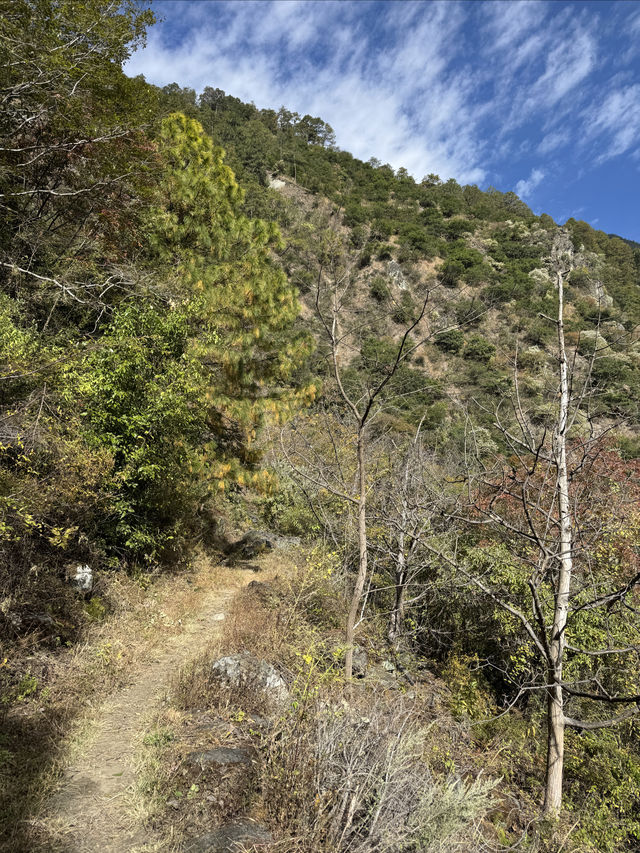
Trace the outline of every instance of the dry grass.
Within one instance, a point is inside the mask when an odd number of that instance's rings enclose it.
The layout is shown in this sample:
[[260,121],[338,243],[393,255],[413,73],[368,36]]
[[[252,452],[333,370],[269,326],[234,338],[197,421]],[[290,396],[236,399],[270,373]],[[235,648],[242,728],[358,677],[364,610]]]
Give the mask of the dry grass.
[[[181,838],[203,834],[235,815],[248,814],[259,820],[264,818],[258,790],[259,774],[257,767],[240,778],[229,775],[223,779],[195,768],[185,760],[191,751],[223,746],[261,749],[268,734],[264,719],[275,709],[269,707],[264,696],[242,686],[234,689],[221,689],[217,680],[211,676],[211,664],[222,655],[248,650],[257,657],[275,664],[288,681],[293,681],[300,659],[296,654],[294,641],[300,638],[300,609],[311,593],[306,562],[300,551],[278,551],[260,556],[261,572],[255,585],[241,590],[230,605],[220,639],[178,671],[168,692],[169,705],[151,721],[140,750],[140,780],[136,807],[167,841],[167,851]],[[306,627],[307,639],[312,631]]]
[[93,723],[103,699],[142,669],[160,645],[185,631],[190,615],[198,611],[202,595],[208,590],[237,583],[233,570],[215,565],[203,555],[198,555],[189,573],[161,576],[149,584],[145,578],[136,580],[119,573],[101,578],[99,593],[109,615],[102,621],[88,622],[79,642],[71,648],[49,649],[40,647],[14,646],[12,664],[30,675],[33,691],[10,708],[5,719],[0,747],[0,813],[3,817],[0,839],[0,850],[15,853],[34,850],[33,830],[38,814],[54,787],[63,767],[89,742],[93,732]]
[[[276,849],[288,853],[326,853],[410,850],[480,850],[476,845],[479,821],[488,808],[493,782],[476,781],[473,766],[452,775],[453,720],[432,697],[436,687],[430,684],[428,697],[418,687],[409,694],[373,681],[359,682],[348,703],[344,696],[340,655],[333,654],[341,634],[335,630],[344,606],[340,583],[331,576],[321,557],[313,554],[309,562],[301,561],[268,585],[245,589],[234,599],[220,642],[183,669],[170,690],[171,707],[156,719],[147,736],[144,777],[150,818],[168,839],[190,838],[214,828],[229,817],[244,814],[268,824],[278,839]],[[272,709],[268,725],[261,718],[270,713],[263,698],[247,689],[222,690],[210,670],[215,657],[244,650],[275,664],[291,688],[291,703]],[[233,779],[221,786],[219,779],[196,772],[185,759],[191,751],[220,745],[250,747],[261,756],[262,770],[238,787]],[[282,572],[282,554],[270,555],[274,571]]]
[[400,850],[418,850],[428,853],[478,850],[479,823],[490,807],[490,795],[496,781],[450,774],[435,774],[425,757],[437,732],[424,721],[420,703],[398,695],[357,693],[348,705],[329,694],[313,695],[306,691],[279,721],[268,742],[263,781],[263,802],[269,816],[287,840],[281,848],[289,853],[395,853]]

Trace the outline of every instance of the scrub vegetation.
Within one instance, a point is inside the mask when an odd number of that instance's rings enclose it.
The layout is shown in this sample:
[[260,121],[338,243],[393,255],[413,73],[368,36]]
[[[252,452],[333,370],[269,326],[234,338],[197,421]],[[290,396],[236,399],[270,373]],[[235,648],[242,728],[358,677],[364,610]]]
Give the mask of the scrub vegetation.
[[[175,679],[171,711],[149,735],[144,791],[149,825],[208,830],[242,807],[267,825],[283,851],[531,850],[620,853],[637,849],[640,837],[639,636],[640,530],[640,248],[573,219],[562,225],[532,212],[516,195],[425,175],[421,180],[373,159],[365,163],[338,148],[332,128],[319,117],[254,107],[212,86],[199,94],[176,83],[160,89],[123,73],[122,65],[155,21],[145,4],[16,0],[0,3],[0,614],[0,714],[5,723],[0,762],[9,818],[7,849],[34,849],[23,832],[34,802],[23,794],[51,772],[51,755],[25,753],[25,745],[61,740],[87,696],[109,691],[119,653],[108,643],[87,662],[83,644],[174,578],[189,578],[198,554],[233,563],[232,538],[255,526],[265,531],[265,547],[287,546],[278,580],[237,597],[216,654],[247,650],[282,673],[290,695],[266,728],[250,724],[260,698],[226,694],[209,679],[211,656],[196,659]],[[180,754],[179,722],[198,710],[235,725],[260,760],[252,788],[220,805],[174,778]]]

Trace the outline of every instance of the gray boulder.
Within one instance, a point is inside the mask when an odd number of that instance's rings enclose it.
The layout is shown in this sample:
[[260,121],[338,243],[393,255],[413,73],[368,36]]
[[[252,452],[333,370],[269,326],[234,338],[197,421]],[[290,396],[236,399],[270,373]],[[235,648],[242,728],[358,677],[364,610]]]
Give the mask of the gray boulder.
[[263,850],[272,843],[273,838],[270,832],[259,824],[246,820],[226,824],[218,829],[191,840],[185,847],[186,853],[237,853],[244,850]]
[[219,747],[207,750],[198,750],[190,753],[185,757],[185,762],[189,764],[198,766],[202,768],[209,767],[222,769],[230,766],[239,765],[249,765],[253,762],[249,751],[241,748]]
[[369,663],[369,656],[365,649],[359,646],[355,646],[353,652],[353,658],[352,669],[354,677],[362,678],[366,675]]
[[283,701],[288,698],[289,692],[285,682],[275,668],[266,661],[258,659],[248,652],[242,652],[218,659],[212,666],[212,672],[224,687],[231,688],[244,688],[263,693],[266,698],[276,701]]
[[261,602],[266,603],[277,601],[278,596],[272,584],[271,583],[254,580],[247,585],[247,590],[254,594]]
[[271,537],[262,532],[254,530],[250,530],[241,537],[241,539],[227,546],[226,550],[227,556],[233,560],[238,559],[250,560],[267,551],[273,550],[274,543]]

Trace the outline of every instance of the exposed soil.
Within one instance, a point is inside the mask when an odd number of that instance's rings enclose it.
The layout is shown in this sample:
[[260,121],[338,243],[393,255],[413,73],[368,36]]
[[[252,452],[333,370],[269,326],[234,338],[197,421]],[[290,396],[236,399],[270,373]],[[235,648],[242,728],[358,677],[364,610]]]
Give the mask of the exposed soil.
[[185,630],[177,636],[169,636],[166,642],[155,648],[153,656],[132,678],[131,683],[116,692],[99,711],[87,745],[66,769],[58,790],[50,801],[47,815],[42,817],[55,841],[55,850],[66,853],[132,853],[137,850],[152,849],[155,841],[132,813],[130,796],[136,782],[135,759],[137,747],[149,716],[160,704],[171,680],[180,666],[188,662],[217,638],[230,601],[239,587],[247,584],[255,575],[250,571],[238,570],[236,584],[204,593],[199,610],[185,626]]

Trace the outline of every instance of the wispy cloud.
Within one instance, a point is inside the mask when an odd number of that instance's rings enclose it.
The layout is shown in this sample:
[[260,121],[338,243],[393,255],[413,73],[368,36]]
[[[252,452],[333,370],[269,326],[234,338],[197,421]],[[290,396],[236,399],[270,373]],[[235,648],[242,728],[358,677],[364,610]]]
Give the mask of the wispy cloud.
[[176,39],[168,24],[180,10],[173,4],[157,4],[167,16],[167,23],[151,32],[146,49],[133,56],[127,70],[163,85],[175,80],[199,90],[212,84],[263,107],[284,104],[296,110],[320,115],[331,123],[342,146],[367,159],[374,155],[398,167],[403,165],[419,177],[429,172],[458,176],[463,181],[481,181],[485,176],[468,108],[473,84],[469,75],[451,70],[446,46],[456,42],[465,20],[461,10],[448,3],[417,4],[407,3],[385,11],[380,22],[386,40],[378,44],[361,36],[360,9],[367,5],[373,14],[376,4],[264,2],[233,4],[190,4],[190,13],[200,12],[198,25],[188,38]]
[[[165,21],[151,30],[147,47],[132,56],[127,69],[160,85],[176,81],[200,91],[211,84],[264,108],[285,105],[300,112],[320,115],[334,127],[339,145],[366,160],[373,155],[398,167],[403,165],[419,178],[430,171],[465,182],[493,182],[499,174],[523,195],[530,195],[544,178],[543,170],[529,162],[533,156],[557,157],[559,151],[591,145],[593,164],[629,152],[640,137],[640,87],[628,79],[622,84],[614,75],[622,73],[602,47],[603,29],[597,13],[580,4],[536,0],[515,2],[386,2],[334,0],[236,0],[232,2],[158,2],[154,5]],[[638,6],[621,4],[615,14],[625,16],[626,29],[640,28]],[[516,181],[518,172],[530,177]]]
[[608,93],[601,102],[587,112],[587,139],[595,144],[597,152],[595,162],[600,163],[640,147],[640,83],[616,89]]
[[545,135],[537,147],[537,153],[543,155],[548,154],[562,147],[568,143],[571,135],[567,128],[559,128]]
[[539,186],[544,179],[545,174],[540,168],[534,168],[527,179],[523,179],[517,182],[515,189],[516,194],[525,199],[530,198],[535,189]]

